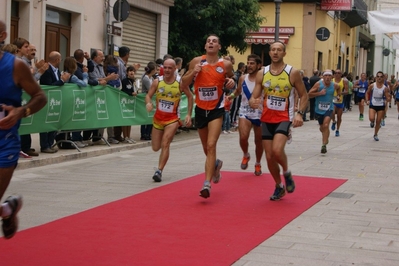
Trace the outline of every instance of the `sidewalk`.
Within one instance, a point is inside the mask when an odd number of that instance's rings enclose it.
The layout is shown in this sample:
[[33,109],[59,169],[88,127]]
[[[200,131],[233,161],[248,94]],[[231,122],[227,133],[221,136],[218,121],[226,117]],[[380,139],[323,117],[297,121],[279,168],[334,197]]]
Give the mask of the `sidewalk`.
[[[73,160],[97,156],[119,152],[140,148],[144,147],[151,146],[151,141],[140,141],[140,126],[132,126],[131,137],[137,142],[134,144],[126,144],[122,143],[116,144],[111,144],[111,146],[105,145],[95,145],[82,148],[80,153],[77,149],[61,149],[56,153],[52,154],[40,152],[40,147],[39,134],[31,134],[32,140],[32,148],[39,152],[39,156],[30,158],[19,158],[17,169],[24,169],[58,163]],[[175,136],[173,141],[180,141],[185,139],[198,137],[196,130],[191,130],[188,132],[183,131]]]

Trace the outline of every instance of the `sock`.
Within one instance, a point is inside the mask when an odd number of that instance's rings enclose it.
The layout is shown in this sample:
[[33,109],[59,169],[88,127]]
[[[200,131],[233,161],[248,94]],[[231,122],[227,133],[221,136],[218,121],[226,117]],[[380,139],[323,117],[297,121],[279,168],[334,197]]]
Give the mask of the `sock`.
[[244,155],[245,159],[246,158],[250,157],[250,155],[251,154],[247,153],[245,154]]
[[288,169],[286,172],[285,171],[283,175],[285,176],[291,173],[290,169],[289,171]]
[[210,181],[204,181],[204,186],[210,186]]
[[256,162],[255,165],[260,165],[260,162]]
[[12,210],[8,203],[2,203],[2,210],[1,217],[7,217],[11,215],[12,214]]
[[283,183],[280,183],[279,186],[280,188],[284,188],[284,187]]

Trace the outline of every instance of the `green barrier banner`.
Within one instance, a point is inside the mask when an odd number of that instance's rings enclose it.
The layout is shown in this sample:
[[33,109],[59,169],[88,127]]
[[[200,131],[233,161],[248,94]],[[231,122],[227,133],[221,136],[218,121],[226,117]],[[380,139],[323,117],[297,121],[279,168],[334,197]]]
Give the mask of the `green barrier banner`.
[[[148,113],[145,107],[145,94],[139,94],[136,96],[130,96],[123,92],[109,86],[96,86],[80,87],[74,84],[66,84],[62,86],[41,86],[48,98],[48,102],[46,106],[38,112],[28,117],[22,119],[19,131],[20,135],[25,134],[56,131],[70,131],[77,130],[96,129],[117,126],[142,125],[152,124],[152,120],[155,110]],[[183,94],[180,106],[180,116],[183,121],[187,113],[187,98]],[[22,98],[22,105],[26,104],[29,100],[30,96],[24,92]],[[155,97],[153,101],[155,107]]]

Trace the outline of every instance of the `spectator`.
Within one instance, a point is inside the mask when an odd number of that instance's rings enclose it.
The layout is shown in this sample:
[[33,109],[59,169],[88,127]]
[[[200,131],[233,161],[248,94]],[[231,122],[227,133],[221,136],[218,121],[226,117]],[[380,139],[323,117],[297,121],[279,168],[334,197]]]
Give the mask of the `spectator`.
[[225,111],[223,119],[222,130],[223,134],[228,134],[232,133],[230,130],[231,125],[230,124],[230,109],[232,101],[228,98],[228,95],[230,95],[230,93],[226,94],[226,92],[224,97],[225,103],[224,107]]
[[[315,102],[316,98],[314,97],[312,97],[311,99],[310,97],[309,104],[310,120],[314,120],[317,118],[315,112]],[[315,69],[313,72],[313,76],[309,78],[310,87],[312,88],[321,78],[320,79],[320,74],[318,69]]]
[[[143,76],[142,77],[142,93],[143,93],[147,94],[151,86],[154,79],[153,77],[157,71],[157,67],[156,63],[152,62],[149,62],[145,68],[145,72]],[[149,125],[141,125],[141,136],[140,140],[151,140],[152,124],[147,124]]]
[[[241,94],[236,97],[235,97],[232,102],[230,112],[230,123],[232,127],[237,128],[238,126],[237,118],[239,114],[240,107],[241,105],[242,96]],[[245,63],[241,62],[238,64],[238,68],[234,73],[233,79],[235,80],[236,84],[235,88],[237,87],[238,83],[239,80],[242,74],[244,74],[245,70]],[[232,59],[231,55],[230,58]]]
[[[106,76],[104,70],[103,64],[104,59],[104,55],[102,51],[97,49],[93,51],[91,55],[91,59],[94,65],[93,71],[89,72],[89,78],[93,80],[97,81],[98,84],[102,85],[106,85],[108,81],[115,80],[119,80],[119,75],[115,73],[111,73]],[[85,141],[89,140],[90,136],[93,135],[93,144],[98,145],[102,145],[107,144],[99,137],[103,134],[104,128],[99,130],[92,130],[83,132],[83,138]],[[113,127],[107,128],[108,142],[112,144],[120,143],[114,137]]]
[[[135,76],[136,70],[133,66],[129,66],[127,69],[127,76],[126,78],[122,80],[122,91],[129,95],[133,97],[137,96],[137,89],[135,85]],[[123,143],[127,143],[132,144],[136,143],[136,141],[130,137],[131,131],[131,126],[123,126],[122,125],[121,130],[123,134]]]
[[[112,55],[108,55],[105,57],[104,64],[104,72],[106,76],[110,74],[118,74],[119,70],[118,60]],[[107,84],[115,88],[117,88],[119,89],[121,85],[121,83],[119,77],[118,79],[112,79],[107,81]]]
[[[46,70],[40,78],[40,85],[47,85],[60,86],[64,85],[64,83],[68,81],[71,76],[70,73],[65,72],[61,75],[59,69],[59,65],[62,60],[59,52],[54,51],[49,54],[49,60],[48,62],[50,67]],[[46,132],[40,133],[40,142],[41,152],[46,153],[55,153],[59,150],[51,147],[54,143],[56,131],[52,131],[50,132]]]

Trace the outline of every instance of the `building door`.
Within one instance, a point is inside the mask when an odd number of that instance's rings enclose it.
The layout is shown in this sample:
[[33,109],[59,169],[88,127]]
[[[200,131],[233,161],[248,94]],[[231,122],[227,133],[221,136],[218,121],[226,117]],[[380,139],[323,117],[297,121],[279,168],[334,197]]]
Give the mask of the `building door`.
[[14,40],[19,37],[18,35],[19,26],[18,28],[19,22],[19,2],[13,1],[12,2],[11,9],[11,13],[10,32],[10,43],[13,43]]
[[46,25],[45,51],[45,57],[47,62],[48,56],[50,52],[55,51],[57,51],[61,53],[63,59],[64,58],[71,55],[70,54],[70,43],[71,31],[70,27],[68,27],[47,22]]
[[[71,14],[63,11],[52,9],[46,9],[46,23],[45,46],[45,60],[48,61],[49,54],[53,51],[57,51],[61,54],[62,58],[64,58],[70,55],[71,27]],[[60,69],[64,69],[62,65],[60,65]]]
[[252,44],[251,47],[252,53],[257,55],[261,58],[263,67],[271,64],[271,58],[269,54],[270,46],[269,44],[261,45],[263,44]]

